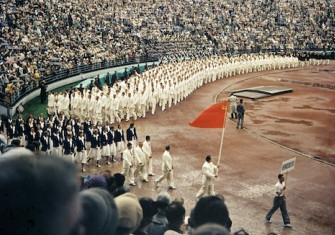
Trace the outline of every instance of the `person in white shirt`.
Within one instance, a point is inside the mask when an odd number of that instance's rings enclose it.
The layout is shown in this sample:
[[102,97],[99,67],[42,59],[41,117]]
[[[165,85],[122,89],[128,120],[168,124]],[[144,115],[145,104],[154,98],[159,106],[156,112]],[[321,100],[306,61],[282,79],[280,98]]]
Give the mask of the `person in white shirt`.
[[148,95],[145,91],[144,89],[141,94],[140,94],[138,110],[137,111],[137,115],[140,117],[145,117],[146,115],[146,110]]
[[158,186],[158,183],[165,179],[167,179],[168,187],[170,189],[175,189],[173,177],[173,165],[172,158],[169,151],[170,151],[170,147],[168,144],[165,148],[165,151],[162,156],[162,161],[163,159],[162,165],[162,169],[163,173],[154,183],[155,188],[159,187]]
[[275,186],[276,190],[275,191],[275,195],[273,203],[273,206],[266,215],[266,221],[269,223],[271,223],[270,219],[275,212],[279,207],[281,211],[284,224],[285,227],[291,228],[292,226],[290,223],[290,219],[288,214],[287,211],[285,196],[286,185],[285,184],[285,179],[283,175],[284,174],[278,174],[278,181]]
[[48,96],[48,100],[47,111],[49,115],[53,112],[54,112],[54,107],[55,97],[53,93],[51,92],[49,92]]
[[68,93],[64,92],[64,94],[60,101],[60,104],[57,111],[55,110],[56,114],[57,113],[61,111],[63,111],[65,116],[68,117],[69,117],[69,102],[70,102],[69,98]]
[[77,116],[79,106],[78,108],[78,95],[74,92],[76,91],[72,91],[71,97],[71,101],[70,106],[71,104],[71,110],[70,114],[73,115]]
[[119,103],[119,115],[120,119],[124,119],[125,115],[126,115],[127,105],[127,101],[128,99],[126,95],[125,96],[125,92],[122,92],[122,95],[120,96]]
[[151,111],[153,115],[155,113],[158,97],[158,95],[157,90],[156,92],[154,88],[152,88],[152,93],[150,95],[150,101]]
[[198,193],[197,192],[196,198],[199,199],[205,195],[206,193],[208,197],[209,196],[213,196],[215,195],[214,188],[214,179],[217,178],[218,168],[218,166],[216,166],[212,163],[211,156],[207,155],[209,156],[206,156],[206,160],[202,167],[202,175],[203,173],[202,182],[202,186]]
[[110,113],[109,111],[110,118],[110,122],[113,123],[115,122],[113,121],[121,122],[121,118],[119,117],[118,108],[119,110],[119,105],[120,101],[116,94],[115,95],[114,93],[113,98],[110,103],[109,107]]
[[135,166],[134,177],[135,179],[141,174],[143,178],[142,182],[148,182],[147,176],[148,176],[146,168],[146,155],[143,149],[143,142],[139,142],[137,147],[136,147],[134,151],[135,159]]
[[152,151],[151,147],[150,136],[146,136],[146,139],[143,144],[143,149],[145,153],[146,157],[146,169],[149,176],[154,176],[152,164]]
[[126,177],[128,176],[129,181],[129,185],[134,186],[136,185],[134,181],[134,158],[132,150],[132,144],[130,143],[128,143],[126,148],[123,153],[123,169],[121,173],[123,175]]
[[99,96],[96,96],[96,101],[94,103],[95,107],[94,105],[94,116],[93,118],[95,123],[103,121],[102,120],[102,108],[103,106],[101,100],[100,101]]
[[132,97],[131,93],[128,93],[128,96],[126,100],[126,121],[129,121],[131,117],[133,117],[135,121],[137,119],[137,115],[135,111],[135,108],[137,100],[134,99],[134,97]]
[[86,118],[87,110],[86,111],[87,105],[87,99],[82,93],[81,96],[79,103],[79,114],[78,114],[80,119],[84,120]]
[[236,111],[237,103],[237,98],[233,93],[229,96],[228,100],[230,104],[230,109],[231,119],[235,118],[236,120],[237,118],[237,109]]

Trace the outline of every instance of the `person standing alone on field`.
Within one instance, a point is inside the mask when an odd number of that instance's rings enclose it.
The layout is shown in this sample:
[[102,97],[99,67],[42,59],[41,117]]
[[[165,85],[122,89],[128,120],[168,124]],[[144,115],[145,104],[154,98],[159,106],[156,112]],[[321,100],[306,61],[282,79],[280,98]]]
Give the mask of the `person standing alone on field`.
[[270,218],[271,220],[272,215],[275,213],[278,208],[280,208],[285,227],[291,228],[292,226],[290,223],[290,219],[288,214],[287,211],[285,196],[285,191],[286,187],[285,183],[285,179],[282,173],[278,175],[278,180],[279,180],[275,186],[276,188],[275,195],[274,199],[273,206],[266,215],[266,221],[269,223],[271,223]]
[[240,125],[241,129],[245,128],[244,127],[243,125],[244,121],[244,117],[245,109],[243,102],[243,99],[240,99],[240,103],[237,106],[237,124],[236,128],[238,129]]

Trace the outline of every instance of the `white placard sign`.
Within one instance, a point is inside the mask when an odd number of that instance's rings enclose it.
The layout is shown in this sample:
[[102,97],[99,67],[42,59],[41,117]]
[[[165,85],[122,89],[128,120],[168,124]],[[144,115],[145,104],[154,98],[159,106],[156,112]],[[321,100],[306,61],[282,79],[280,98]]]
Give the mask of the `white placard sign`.
[[293,158],[289,160],[283,162],[281,166],[281,173],[283,174],[288,172],[294,169],[295,167],[296,162],[296,158]]

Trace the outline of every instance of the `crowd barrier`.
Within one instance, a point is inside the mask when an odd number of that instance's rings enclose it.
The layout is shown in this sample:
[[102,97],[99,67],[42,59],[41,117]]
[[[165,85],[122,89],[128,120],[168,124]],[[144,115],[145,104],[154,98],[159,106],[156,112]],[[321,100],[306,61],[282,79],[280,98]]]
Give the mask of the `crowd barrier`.
[[[49,88],[48,90],[56,89],[57,88],[77,81],[83,78],[86,78],[92,76],[97,76],[95,75],[99,73],[93,73],[95,72],[123,66],[129,68],[127,69],[128,75],[131,71],[131,67],[143,63],[159,62],[159,58],[146,56],[139,57],[135,57],[131,58],[100,62],[87,65],[76,66],[72,68],[68,69],[62,68],[49,74],[41,75],[40,81],[43,80]],[[21,104],[25,104],[30,100],[38,96],[40,92],[40,87],[34,80],[20,89],[16,91],[11,95],[2,93],[0,96],[0,115],[14,115],[17,107]],[[55,86],[51,85],[53,84],[58,84]],[[90,76],[84,76],[89,74]]]

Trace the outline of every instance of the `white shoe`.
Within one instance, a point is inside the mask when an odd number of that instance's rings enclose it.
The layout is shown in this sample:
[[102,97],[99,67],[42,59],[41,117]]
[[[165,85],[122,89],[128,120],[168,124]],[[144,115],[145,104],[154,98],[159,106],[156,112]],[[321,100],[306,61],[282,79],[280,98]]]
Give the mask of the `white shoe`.
[[111,163],[109,161],[105,164],[110,165]]
[[137,186],[136,185],[135,183],[129,183],[129,185],[133,186]]
[[169,186],[168,189],[173,189],[173,190],[177,188],[173,186]]
[[291,228],[292,228],[292,226],[289,222],[288,224],[284,224],[284,227]]
[[266,223],[271,223],[273,222],[268,219],[266,219]]
[[86,172],[86,171],[83,167],[82,172]]
[[99,164],[95,165],[99,168],[101,168],[101,165]]

